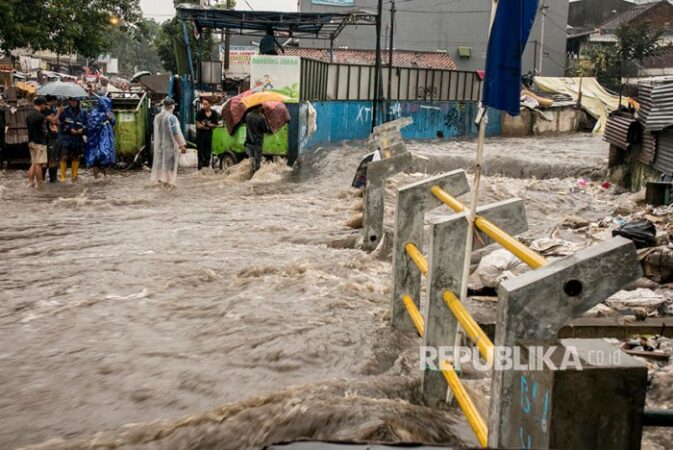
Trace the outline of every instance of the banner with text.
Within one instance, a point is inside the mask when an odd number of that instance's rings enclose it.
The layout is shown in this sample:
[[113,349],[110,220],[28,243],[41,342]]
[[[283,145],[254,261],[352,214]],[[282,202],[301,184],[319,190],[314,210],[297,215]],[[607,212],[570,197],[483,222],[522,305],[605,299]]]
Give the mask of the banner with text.
[[251,89],[255,90],[275,92],[288,97],[293,101],[299,102],[299,91],[301,72],[301,62],[300,57],[294,56],[284,56],[256,55],[251,57]]

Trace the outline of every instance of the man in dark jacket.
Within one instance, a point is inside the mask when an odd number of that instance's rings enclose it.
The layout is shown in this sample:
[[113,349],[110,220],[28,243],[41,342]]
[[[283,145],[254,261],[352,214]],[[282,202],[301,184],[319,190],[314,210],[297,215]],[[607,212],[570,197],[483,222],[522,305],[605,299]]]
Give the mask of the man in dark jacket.
[[266,31],[266,35],[261,39],[259,49],[259,53],[262,55],[278,55],[278,49],[284,54],[285,50],[275,37],[273,28],[268,27]]
[[86,125],[87,119],[86,115],[80,106],[80,102],[75,98],[68,98],[68,105],[60,116],[60,131],[61,161],[60,165],[61,173],[61,181],[65,181],[68,162],[71,161],[71,167],[72,181],[76,183],[78,176],[78,171],[81,157],[85,148],[84,136],[86,132]]
[[261,105],[257,105],[249,110],[246,115],[246,138],[245,143],[246,151],[251,161],[253,174],[260,168],[261,164],[262,152],[264,133],[270,133],[271,131],[267,123],[266,118],[263,113]]

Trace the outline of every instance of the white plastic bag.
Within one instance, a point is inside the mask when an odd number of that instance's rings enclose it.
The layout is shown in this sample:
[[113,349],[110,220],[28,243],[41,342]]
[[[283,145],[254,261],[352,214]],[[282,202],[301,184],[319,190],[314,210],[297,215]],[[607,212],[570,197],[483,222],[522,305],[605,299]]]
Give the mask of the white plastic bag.
[[470,276],[470,287],[475,290],[480,290],[486,287],[491,288],[496,288],[501,282],[526,272],[530,269],[514,255],[505,249],[499,249],[481,259],[476,271]]
[[198,163],[198,155],[196,149],[187,149],[185,153],[181,153],[179,156],[179,168],[193,168],[197,167]]

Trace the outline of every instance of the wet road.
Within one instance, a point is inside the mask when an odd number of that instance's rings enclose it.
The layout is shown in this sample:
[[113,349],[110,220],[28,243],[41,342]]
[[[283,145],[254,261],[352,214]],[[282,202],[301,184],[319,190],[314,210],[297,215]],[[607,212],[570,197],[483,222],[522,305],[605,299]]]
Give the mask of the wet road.
[[[0,448],[13,448],[54,439],[79,439],[85,448],[91,435],[133,423],[144,423],[100,438],[141,448],[256,448],[268,442],[305,437],[355,439],[416,440],[474,446],[474,438],[457,411],[433,411],[418,404],[418,338],[394,333],[389,326],[390,263],[354,248],[355,233],[344,225],[362,202],[347,189],[364,149],[345,148],[317,155],[294,171],[280,163],[268,164],[250,181],[243,166],[227,175],[180,173],[178,188],[172,191],[151,187],[146,172],[116,173],[110,183],[95,183],[88,173],[78,184],[47,185],[38,191],[24,187],[21,171],[0,172],[0,441]],[[582,212],[600,218],[616,204],[605,194],[590,192],[573,193],[575,179],[534,181],[491,178],[484,188],[484,202],[519,195],[530,201],[531,221],[542,235],[566,214]]]

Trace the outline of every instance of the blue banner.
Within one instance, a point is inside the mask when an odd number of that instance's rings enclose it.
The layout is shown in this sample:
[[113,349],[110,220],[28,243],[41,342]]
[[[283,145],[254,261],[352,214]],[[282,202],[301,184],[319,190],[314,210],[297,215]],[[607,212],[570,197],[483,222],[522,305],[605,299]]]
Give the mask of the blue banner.
[[311,0],[312,5],[313,4],[319,5],[340,6],[353,6],[354,4],[354,0]]
[[520,104],[522,57],[538,9],[538,0],[499,0],[495,20],[491,30],[487,54],[482,105],[505,111],[514,116],[518,115],[520,111]]

